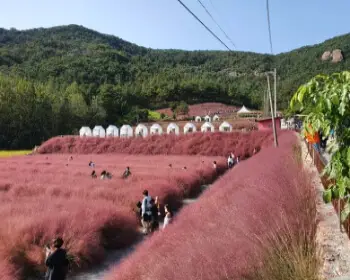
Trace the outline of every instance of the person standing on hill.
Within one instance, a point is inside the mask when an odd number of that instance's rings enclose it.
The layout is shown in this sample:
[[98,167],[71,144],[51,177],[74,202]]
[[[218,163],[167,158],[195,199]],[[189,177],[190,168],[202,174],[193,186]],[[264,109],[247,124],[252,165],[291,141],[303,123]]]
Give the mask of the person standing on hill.
[[165,214],[164,222],[163,227],[164,230],[171,222],[173,217],[173,214],[168,204],[164,206]]
[[63,244],[63,240],[62,238],[58,238],[53,241],[53,242],[52,246],[48,246],[47,251],[47,255],[45,263],[48,268],[46,275],[46,280],[65,280],[68,270],[69,266],[69,262],[67,258],[67,251],[61,248]]
[[231,154],[230,154],[227,160],[228,168],[231,169],[232,168],[234,164],[234,160]]
[[150,201],[151,207],[150,209],[151,213],[151,232],[152,232],[156,231],[159,227],[158,214],[158,208],[156,204],[154,199],[152,198]]

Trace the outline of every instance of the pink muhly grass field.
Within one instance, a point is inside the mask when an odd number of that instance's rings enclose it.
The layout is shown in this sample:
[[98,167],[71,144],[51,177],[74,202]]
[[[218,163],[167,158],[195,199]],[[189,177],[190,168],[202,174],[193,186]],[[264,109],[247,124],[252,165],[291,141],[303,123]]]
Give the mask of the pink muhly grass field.
[[263,254],[259,254],[261,249],[255,240],[260,239],[263,243],[272,231],[277,231],[287,222],[290,230],[295,231],[309,223],[311,219],[305,209],[307,195],[312,189],[309,179],[293,158],[292,146],[298,142],[294,134],[283,134],[280,139],[280,145],[278,149],[271,147],[264,148],[261,152],[252,158],[241,163],[214,183],[211,188],[202,195],[197,202],[185,207],[175,218],[172,224],[166,229],[157,233],[138,247],[134,253],[127,258],[107,276],[105,280],[129,280],[140,279],[185,280],[240,279],[248,273],[253,255],[257,255],[257,263],[263,262]]
[[[152,196],[159,196],[162,203],[171,203],[175,207],[179,205],[184,197],[197,191],[202,183],[212,181],[217,175],[212,166],[214,159],[219,163],[219,173],[223,171],[226,161],[221,157],[189,156],[136,156],[115,154],[111,155],[72,155],[74,160],[69,160],[71,155],[66,154],[56,155],[49,154],[0,159],[0,211],[1,215],[0,238],[0,280],[15,280],[43,269],[44,253],[44,245],[58,235],[62,236],[69,253],[73,255],[76,268],[82,268],[98,262],[104,258],[106,248],[117,248],[129,245],[137,239],[139,223],[133,208],[142,197],[142,191],[147,188]],[[95,169],[98,175],[104,170],[110,171],[114,177],[110,180],[91,179],[90,175],[93,170],[88,165],[91,159],[96,165]],[[127,179],[120,179],[126,165],[130,167],[132,175]],[[182,170],[185,165],[188,170]]]
[[127,139],[117,138],[94,138],[96,137],[81,138],[77,136],[72,136],[56,137],[49,140],[44,143],[39,147],[38,152],[42,154],[59,153],[90,154],[115,153],[152,155],[166,154],[167,155],[194,155],[217,156],[226,156],[232,152],[236,155],[240,155],[242,159],[250,157],[253,153],[254,148],[259,149],[263,144],[272,142],[272,136],[271,132],[254,131],[250,133],[242,133],[238,132],[228,133],[198,133],[183,135],[170,135],[152,136],[144,138],[131,138]]

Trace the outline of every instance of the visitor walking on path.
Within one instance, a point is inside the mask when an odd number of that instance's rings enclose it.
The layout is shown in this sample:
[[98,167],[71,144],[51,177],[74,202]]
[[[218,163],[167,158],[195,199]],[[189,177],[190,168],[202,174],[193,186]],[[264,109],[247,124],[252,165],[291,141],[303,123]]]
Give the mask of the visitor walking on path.
[[150,232],[151,216],[152,215],[151,210],[151,198],[149,195],[148,190],[144,190],[143,193],[144,199],[143,197],[141,208],[142,219],[141,220],[144,230],[145,233],[149,233]]
[[62,238],[58,238],[54,240],[52,245],[48,245],[46,249],[46,259],[45,263],[48,268],[46,275],[46,280],[65,280],[68,270],[69,266],[69,262],[67,258],[67,251],[61,248],[63,244],[64,243]]
[[228,168],[231,169],[234,165],[234,160],[231,154],[230,154],[227,160]]
[[159,227],[158,212],[158,208],[156,204],[154,199],[153,198],[150,200],[151,208],[151,232],[152,232],[156,231]]

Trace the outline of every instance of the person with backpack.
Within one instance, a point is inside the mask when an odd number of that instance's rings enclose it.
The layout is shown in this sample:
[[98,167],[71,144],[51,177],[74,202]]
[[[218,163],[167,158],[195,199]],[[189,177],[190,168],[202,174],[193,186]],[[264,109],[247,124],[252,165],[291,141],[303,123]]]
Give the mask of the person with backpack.
[[48,268],[46,275],[46,280],[65,280],[69,269],[69,263],[66,250],[65,250],[61,248],[63,244],[63,239],[59,237],[54,240],[52,245],[48,245],[46,249],[47,250],[46,255],[46,259],[45,264]]
[[143,193],[143,198],[141,208],[141,221],[144,228],[144,232],[147,233],[149,233],[152,219],[151,206],[151,196],[149,196],[148,190],[144,190]]

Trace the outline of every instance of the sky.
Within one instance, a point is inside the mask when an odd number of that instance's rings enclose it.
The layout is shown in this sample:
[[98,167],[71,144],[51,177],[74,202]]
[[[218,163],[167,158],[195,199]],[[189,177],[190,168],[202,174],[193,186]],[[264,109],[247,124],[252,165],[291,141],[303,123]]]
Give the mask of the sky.
[[[20,30],[41,27],[50,27],[59,25],[78,24],[100,32],[117,36],[123,39],[142,46],[160,49],[213,50],[222,50],[226,48],[190,15],[177,0],[27,0],[0,0],[0,27],[7,28],[15,28]],[[320,43],[330,38],[350,32],[350,0],[270,0],[270,12],[273,49],[273,53],[286,52],[299,47]],[[206,13],[197,0],[182,0],[205,24],[233,50],[269,53],[270,49],[265,0],[201,0],[230,38],[235,43],[235,48]]]

